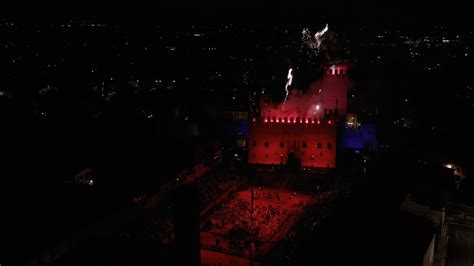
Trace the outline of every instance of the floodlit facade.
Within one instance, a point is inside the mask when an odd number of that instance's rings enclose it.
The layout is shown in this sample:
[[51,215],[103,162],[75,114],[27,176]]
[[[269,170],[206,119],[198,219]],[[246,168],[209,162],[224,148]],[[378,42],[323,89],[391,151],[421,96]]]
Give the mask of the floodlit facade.
[[336,168],[336,162],[337,124],[340,117],[345,118],[347,106],[347,95],[350,85],[347,75],[348,64],[344,63],[336,65],[329,65],[324,67],[325,71],[322,79],[312,83],[306,93],[296,90],[292,90],[286,102],[276,105],[272,103],[271,98],[267,95],[262,95],[260,103],[260,113],[255,115],[250,121],[248,143],[248,163],[253,164],[276,165],[285,165],[293,159],[300,162],[302,167],[326,168]]

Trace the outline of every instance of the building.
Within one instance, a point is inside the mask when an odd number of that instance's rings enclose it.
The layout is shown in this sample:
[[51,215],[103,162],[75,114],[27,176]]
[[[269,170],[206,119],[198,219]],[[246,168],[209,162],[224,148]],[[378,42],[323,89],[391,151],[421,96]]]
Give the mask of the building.
[[345,116],[347,109],[347,96],[351,87],[351,83],[347,73],[349,67],[349,63],[341,62],[342,63],[334,64],[324,65],[324,74],[323,78],[310,84],[308,92],[313,95],[317,95],[319,99],[320,109],[324,114],[327,113],[331,114],[337,112],[341,118]]
[[246,144],[246,140],[248,137],[248,112],[240,111],[226,111],[224,114],[223,125],[225,139],[229,139],[232,143],[228,146],[235,147],[240,149],[245,148]]
[[336,129],[335,122],[330,118],[323,120],[317,120],[305,117],[291,119],[283,118],[282,120],[269,118],[257,119],[253,120],[250,125],[250,132],[248,146],[249,153],[248,162],[252,164],[285,165],[293,159],[301,162],[301,166],[306,167],[336,168]]
[[[339,147],[343,149],[350,150],[363,150],[366,152],[373,152],[377,149],[376,126],[374,123],[366,123],[362,124],[357,122],[352,121],[357,121],[355,117],[355,120],[353,114],[352,116],[347,116],[346,125],[341,125],[339,133],[340,133]],[[358,124],[355,126],[353,125]]]
[[322,79],[314,82],[310,85],[306,93],[293,89],[289,95],[287,101],[280,104],[273,104],[269,95],[262,95],[260,99],[260,112],[253,115],[250,120],[248,143],[248,162],[252,164],[275,165],[286,165],[295,162],[303,167],[320,168],[336,168],[337,124],[341,118],[345,118],[347,106],[347,95],[350,85],[347,75],[348,63],[324,65],[325,72]]

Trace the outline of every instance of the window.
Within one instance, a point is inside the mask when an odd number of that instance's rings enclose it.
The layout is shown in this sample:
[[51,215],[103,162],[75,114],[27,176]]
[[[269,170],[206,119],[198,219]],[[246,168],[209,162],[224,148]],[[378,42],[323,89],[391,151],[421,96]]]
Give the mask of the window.
[[256,158],[256,155],[254,154],[251,155],[253,156],[251,157]]
[[268,154],[265,154],[265,158],[268,158]]
[[306,148],[307,146],[307,144],[305,140],[302,145],[303,148]]
[[323,157],[323,153],[321,151],[320,153],[320,157]]
[[311,160],[314,160],[315,156],[313,155],[311,155]]
[[269,147],[269,142],[267,141],[265,141],[264,145],[265,147]]
[[322,148],[322,144],[320,143],[318,143],[317,146],[318,149],[321,149]]
[[252,146],[255,147],[257,146],[256,141],[252,141]]
[[332,144],[330,143],[327,144],[327,149],[332,149]]
[[282,142],[280,142],[280,147],[284,147],[284,143]]

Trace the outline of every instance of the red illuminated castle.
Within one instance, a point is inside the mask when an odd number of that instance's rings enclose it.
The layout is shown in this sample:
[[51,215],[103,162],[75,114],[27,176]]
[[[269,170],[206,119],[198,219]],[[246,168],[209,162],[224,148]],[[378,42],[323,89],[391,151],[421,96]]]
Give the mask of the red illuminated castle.
[[340,117],[344,117],[347,106],[347,95],[350,83],[346,74],[348,66],[346,63],[325,65],[325,73],[322,79],[312,83],[306,93],[296,90],[291,91],[287,101],[275,106],[267,95],[261,95],[260,114],[255,115],[250,122],[248,142],[248,160],[249,164],[280,165],[285,165],[291,160],[300,161],[302,167],[325,168],[336,168],[336,143],[337,123]]

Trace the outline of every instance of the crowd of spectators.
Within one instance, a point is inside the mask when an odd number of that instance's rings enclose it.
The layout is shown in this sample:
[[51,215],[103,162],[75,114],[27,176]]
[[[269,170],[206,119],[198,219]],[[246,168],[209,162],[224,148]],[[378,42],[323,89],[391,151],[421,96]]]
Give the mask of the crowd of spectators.
[[212,232],[226,236],[228,245],[220,244],[220,248],[225,248],[231,251],[239,254],[248,255],[254,254],[264,247],[265,243],[275,242],[284,235],[286,231],[284,227],[289,225],[294,221],[289,221],[293,218],[297,218],[304,210],[306,202],[301,200],[298,204],[285,204],[295,197],[296,193],[291,193],[258,188],[253,191],[254,204],[252,206],[249,195],[249,191],[240,192],[228,202],[222,205],[207,223],[204,227],[205,231]]
[[321,223],[330,213],[332,203],[336,195],[336,190],[328,190],[330,191],[321,192],[318,196],[317,200],[307,207],[304,213],[300,218],[300,220],[296,226],[283,238],[272,252],[271,256],[269,259],[268,263],[272,265],[290,265],[295,264],[295,255],[299,247],[304,246],[305,242],[305,237],[309,237],[317,233]]
[[212,175],[205,176],[198,180],[200,200],[200,206],[201,210],[205,208],[220,196],[224,192],[236,187],[241,179],[239,176],[225,175],[216,175],[214,174]]

